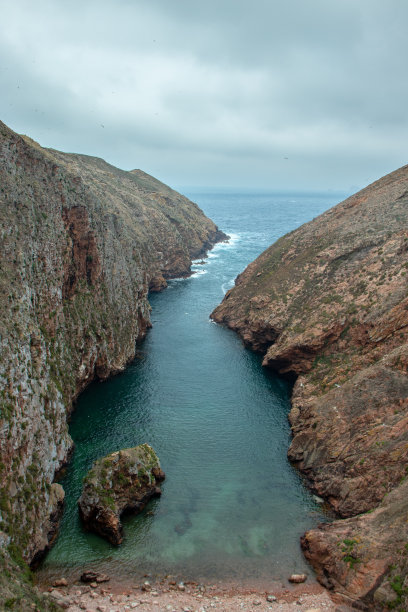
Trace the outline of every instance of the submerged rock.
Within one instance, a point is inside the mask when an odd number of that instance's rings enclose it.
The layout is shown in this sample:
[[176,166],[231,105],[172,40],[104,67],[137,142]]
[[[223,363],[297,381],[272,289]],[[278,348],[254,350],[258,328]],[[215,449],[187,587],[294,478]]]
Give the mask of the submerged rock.
[[139,513],[151,498],[161,494],[161,489],[156,485],[166,477],[161,469],[159,460],[153,449],[147,443],[142,445],[112,453],[95,462],[85,478],[82,495],[78,501],[79,512],[85,528],[100,535],[116,546],[123,541],[123,530],[120,517],[125,512]]

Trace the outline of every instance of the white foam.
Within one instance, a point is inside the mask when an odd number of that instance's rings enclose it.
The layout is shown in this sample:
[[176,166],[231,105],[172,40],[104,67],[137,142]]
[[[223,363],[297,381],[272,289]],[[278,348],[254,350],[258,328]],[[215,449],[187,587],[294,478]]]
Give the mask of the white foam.
[[203,269],[195,271],[194,271],[190,278],[195,278],[201,276],[205,274],[207,274],[207,270]]
[[222,284],[221,288],[224,294],[225,295],[229,289],[230,289],[234,286],[235,282],[235,279],[233,278],[228,281]]
[[168,280],[168,285],[169,287],[171,283],[176,282],[182,282],[186,280],[187,280],[188,277],[176,277],[178,278],[173,278]]
[[240,235],[232,232],[226,232],[229,236],[229,240],[225,242],[220,242],[215,245],[212,250],[212,252],[223,249],[232,247],[233,246],[240,240]]

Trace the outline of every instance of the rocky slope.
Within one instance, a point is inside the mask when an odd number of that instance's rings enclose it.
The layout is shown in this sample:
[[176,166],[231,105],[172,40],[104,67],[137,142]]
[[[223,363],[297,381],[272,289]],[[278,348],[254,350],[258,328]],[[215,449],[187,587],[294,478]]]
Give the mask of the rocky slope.
[[195,204],[141,171],[124,172],[96,158],[43,149],[31,139],[17,135],[0,122],[0,231],[2,250],[0,277],[1,293],[0,324],[0,540],[4,549],[11,544],[21,547],[25,559],[31,562],[47,548],[55,535],[62,495],[61,488],[53,483],[56,473],[66,462],[72,446],[67,427],[67,416],[77,395],[93,379],[103,379],[122,370],[135,355],[135,342],[150,327],[148,291],[165,288],[167,278],[189,274],[191,259],[199,257],[218,240],[226,238]]
[[[312,221],[280,239],[268,249],[236,279],[236,285],[212,315],[213,319],[237,331],[247,345],[264,354],[263,364],[295,380],[290,417],[293,439],[288,456],[307,477],[313,490],[328,501],[340,516],[353,518],[307,533],[303,543],[308,557],[317,570],[322,582],[337,589],[350,599],[381,607],[381,595],[390,590],[397,606],[404,599],[408,586],[404,544],[408,541],[407,502],[403,494],[408,468],[408,175],[407,165],[364,189]],[[343,541],[358,541],[357,562],[352,561],[355,546]],[[390,586],[397,574],[401,589]]]
[[95,462],[85,478],[82,493],[78,503],[80,516],[86,528],[102,536],[115,546],[123,542],[123,528],[120,518],[123,513],[140,513],[151,498],[162,494],[158,484],[165,479],[165,474],[161,469],[159,460],[153,449],[147,443],[138,446],[118,451],[99,459]]

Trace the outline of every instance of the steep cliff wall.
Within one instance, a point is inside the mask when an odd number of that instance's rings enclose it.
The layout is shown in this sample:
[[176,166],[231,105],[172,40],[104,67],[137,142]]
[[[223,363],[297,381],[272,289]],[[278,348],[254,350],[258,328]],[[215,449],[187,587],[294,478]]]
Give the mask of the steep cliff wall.
[[31,562],[48,547],[54,536],[63,497],[62,487],[53,483],[55,475],[67,460],[72,446],[67,427],[67,416],[78,393],[93,379],[103,379],[123,369],[135,353],[135,343],[150,325],[147,291],[162,289],[166,284],[165,278],[189,274],[191,259],[200,256],[217,241],[225,237],[195,204],[141,171],[124,172],[96,158],[45,150],[28,138],[19,136],[0,122],[0,232],[2,247],[0,278],[1,287],[0,370],[0,544],[5,548],[21,547],[25,559]]
[[[268,249],[237,278],[235,286],[212,315],[215,320],[236,330],[247,345],[265,354],[263,364],[295,380],[290,417],[293,434],[289,457],[307,476],[314,491],[327,500],[342,517],[352,517],[372,510],[382,503],[382,509],[357,520],[353,518],[306,534],[303,545],[322,582],[344,593],[347,597],[368,601],[370,606],[386,595],[397,602],[399,595],[391,584],[398,572],[388,575],[393,560],[402,558],[408,538],[408,503],[398,491],[408,473],[408,165],[371,185],[307,224],[280,239]],[[408,593],[407,563],[400,567],[403,587]],[[341,525],[348,525],[350,536],[343,535]],[[355,546],[343,543],[355,540]]]

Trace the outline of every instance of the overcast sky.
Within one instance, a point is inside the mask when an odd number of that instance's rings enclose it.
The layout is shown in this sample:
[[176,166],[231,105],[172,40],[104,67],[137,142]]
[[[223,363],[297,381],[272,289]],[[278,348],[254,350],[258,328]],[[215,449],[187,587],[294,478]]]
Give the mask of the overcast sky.
[[280,189],[326,189],[352,191],[407,163],[408,123],[408,0],[169,0],[0,0],[0,119],[17,132],[28,134],[44,146],[99,156],[124,169],[141,168],[173,186],[221,186]]

